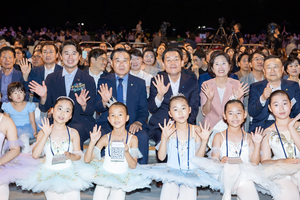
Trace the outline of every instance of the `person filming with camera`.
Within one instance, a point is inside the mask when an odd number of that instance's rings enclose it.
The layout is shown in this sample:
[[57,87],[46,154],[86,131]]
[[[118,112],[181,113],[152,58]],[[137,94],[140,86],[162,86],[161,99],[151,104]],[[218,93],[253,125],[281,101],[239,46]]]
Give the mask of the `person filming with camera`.
[[240,23],[236,23],[233,27],[234,31],[234,34],[232,34],[232,40],[231,47],[235,49],[240,47],[244,42],[243,36],[241,32],[240,33],[241,27],[242,27]]

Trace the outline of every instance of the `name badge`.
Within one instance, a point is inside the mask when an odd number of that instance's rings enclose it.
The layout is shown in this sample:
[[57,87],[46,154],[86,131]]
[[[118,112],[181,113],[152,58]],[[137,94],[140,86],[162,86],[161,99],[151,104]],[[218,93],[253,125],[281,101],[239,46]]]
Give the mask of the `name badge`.
[[124,156],[125,150],[125,146],[123,142],[112,142],[111,145],[111,161],[114,162],[124,162]]
[[64,155],[55,155],[54,157],[53,155],[52,161],[52,165],[61,164],[67,163],[66,162],[66,156]]
[[243,162],[240,157],[229,157],[228,162],[230,164],[239,164],[243,163]]

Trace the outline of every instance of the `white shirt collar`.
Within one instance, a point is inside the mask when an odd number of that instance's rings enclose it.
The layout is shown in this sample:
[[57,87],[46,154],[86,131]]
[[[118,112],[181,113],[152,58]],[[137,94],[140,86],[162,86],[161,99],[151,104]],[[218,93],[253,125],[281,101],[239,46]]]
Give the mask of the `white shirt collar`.
[[65,70],[67,69],[63,68],[62,77],[64,77],[66,75],[72,75],[74,77],[77,71],[78,71],[78,67],[76,67],[76,69],[72,72],[70,74]]

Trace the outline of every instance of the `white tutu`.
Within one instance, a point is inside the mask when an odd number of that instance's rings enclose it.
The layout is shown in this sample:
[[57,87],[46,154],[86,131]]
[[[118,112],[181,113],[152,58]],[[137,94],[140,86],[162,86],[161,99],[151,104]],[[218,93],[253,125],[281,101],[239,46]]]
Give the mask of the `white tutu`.
[[197,187],[203,186],[204,187],[209,187],[214,190],[221,190],[221,192],[223,188],[222,184],[203,171],[197,168],[188,171],[184,171],[177,169],[169,167],[166,163],[158,163],[160,164],[144,165],[142,166],[148,169],[146,173],[142,175],[146,178],[148,178],[153,179],[157,181],[168,182],[174,182],[179,185],[186,185],[192,188]]
[[[240,172],[241,172],[239,180],[242,182],[253,181],[255,184],[257,190],[264,194],[268,194],[274,196],[276,196],[281,193],[280,188],[279,186],[272,181],[267,179],[261,171],[259,167],[250,163],[242,163],[237,165],[241,166],[240,167]],[[219,160],[215,159],[202,158],[198,157],[194,157],[191,161],[197,166],[201,168],[201,169],[215,177],[216,179],[220,179],[219,178],[224,166]]]

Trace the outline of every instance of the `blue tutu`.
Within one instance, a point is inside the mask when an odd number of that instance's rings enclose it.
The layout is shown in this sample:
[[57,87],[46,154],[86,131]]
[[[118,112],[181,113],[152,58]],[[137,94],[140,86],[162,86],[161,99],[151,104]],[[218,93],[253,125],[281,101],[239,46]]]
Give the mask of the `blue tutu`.
[[137,189],[146,188],[150,188],[150,184],[152,181],[152,179],[148,179],[143,176],[143,174],[147,173],[147,169],[146,169],[141,166],[137,164],[136,168],[132,169],[128,168],[126,172],[117,174],[106,171],[103,166],[104,159],[100,160],[95,158],[88,164],[78,163],[77,167],[77,171],[79,175],[83,177],[86,181],[95,183],[101,186],[114,188],[115,189],[121,189],[125,192],[129,192]]
[[197,168],[189,170],[190,171],[176,169],[174,168],[169,167],[166,163],[160,163],[156,164],[148,165],[143,165],[143,167],[147,168],[147,172],[142,175],[146,178],[148,178],[153,179],[157,181],[168,182],[174,182],[179,185],[185,185],[191,187],[191,188],[203,186],[204,187],[209,187],[214,190],[223,190],[223,188],[222,184],[203,171]]
[[30,123],[28,124],[26,124],[22,126],[16,126],[17,128],[18,135],[19,137],[24,134],[28,135],[30,139],[31,138],[34,138],[33,133],[34,131]]
[[82,161],[74,161],[71,166],[63,169],[56,170],[46,167],[44,163],[40,164],[38,167],[27,179],[23,179],[15,182],[17,185],[22,187],[23,190],[30,190],[37,193],[42,192],[49,191],[57,193],[64,193],[72,191],[77,191],[84,190],[92,186],[91,182],[86,181],[76,172],[75,167],[77,162],[84,162]]

